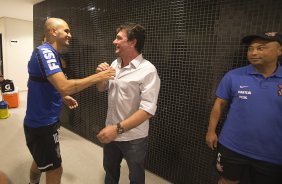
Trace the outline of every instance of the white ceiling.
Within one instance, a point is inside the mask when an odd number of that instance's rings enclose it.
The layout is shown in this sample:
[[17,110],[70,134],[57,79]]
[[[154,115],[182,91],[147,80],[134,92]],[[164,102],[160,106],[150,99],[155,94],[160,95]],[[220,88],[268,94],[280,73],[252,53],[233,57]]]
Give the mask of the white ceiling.
[[8,17],[20,19],[24,20],[33,21],[33,5],[42,1],[45,1],[43,0],[0,0],[0,17]]

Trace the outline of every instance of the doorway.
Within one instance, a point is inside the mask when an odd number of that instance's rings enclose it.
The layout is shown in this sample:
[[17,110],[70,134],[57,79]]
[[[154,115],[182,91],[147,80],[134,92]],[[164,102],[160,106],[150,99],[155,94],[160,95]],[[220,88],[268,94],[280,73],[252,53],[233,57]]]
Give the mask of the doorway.
[[3,59],[2,44],[2,35],[0,32],[0,82],[2,82],[4,78],[3,77]]

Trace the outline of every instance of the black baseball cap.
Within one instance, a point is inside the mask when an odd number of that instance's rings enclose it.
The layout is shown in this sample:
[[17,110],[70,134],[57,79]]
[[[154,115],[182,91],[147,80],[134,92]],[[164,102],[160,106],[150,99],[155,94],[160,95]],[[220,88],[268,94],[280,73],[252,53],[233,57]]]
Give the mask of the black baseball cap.
[[282,34],[278,32],[266,32],[261,34],[248,35],[246,36],[242,39],[242,43],[249,44],[251,43],[253,39],[258,38],[271,41],[276,41],[280,43],[281,46],[282,44]]

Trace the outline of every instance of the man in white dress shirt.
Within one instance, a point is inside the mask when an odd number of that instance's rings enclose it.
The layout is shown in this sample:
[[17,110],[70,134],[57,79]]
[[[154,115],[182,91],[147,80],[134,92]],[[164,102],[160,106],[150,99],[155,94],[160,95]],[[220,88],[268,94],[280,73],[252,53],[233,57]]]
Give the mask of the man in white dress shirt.
[[108,90],[108,109],[106,122],[106,126],[97,136],[101,143],[105,143],[104,148],[104,168],[106,173],[105,180],[105,184],[118,184],[120,175],[120,163],[124,157],[129,167],[129,177],[130,183],[141,184],[145,184],[145,168],[144,164],[147,151],[148,143],[147,139],[149,127],[149,119],[155,114],[157,107],[157,102],[160,86],[160,80],[156,68],[148,60],[144,59],[141,52],[143,48],[145,39],[145,29],[141,25],[133,23],[127,23],[118,27],[116,31],[116,39],[112,42],[115,46],[115,52],[118,57],[110,66],[106,63],[102,63],[97,67],[96,72],[98,73],[111,67],[115,69],[117,74],[114,80],[110,81],[102,81],[97,84],[97,89],[100,91]]

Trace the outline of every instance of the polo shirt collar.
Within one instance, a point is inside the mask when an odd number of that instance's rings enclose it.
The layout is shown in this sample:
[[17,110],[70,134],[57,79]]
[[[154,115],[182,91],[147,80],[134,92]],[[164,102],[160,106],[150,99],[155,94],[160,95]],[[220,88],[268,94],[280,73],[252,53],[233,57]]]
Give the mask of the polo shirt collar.
[[247,67],[247,73],[250,74],[258,74],[258,73],[252,64],[249,64]]
[[[251,75],[255,74],[259,74],[256,70],[252,64],[249,64],[247,68],[247,73]],[[279,63],[277,69],[271,76],[274,76],[282,78],[282,67]]]
[[281,64],[278,63],[278,65],[277,69],[273,75],[277,76],[282,78],[282,68]]

